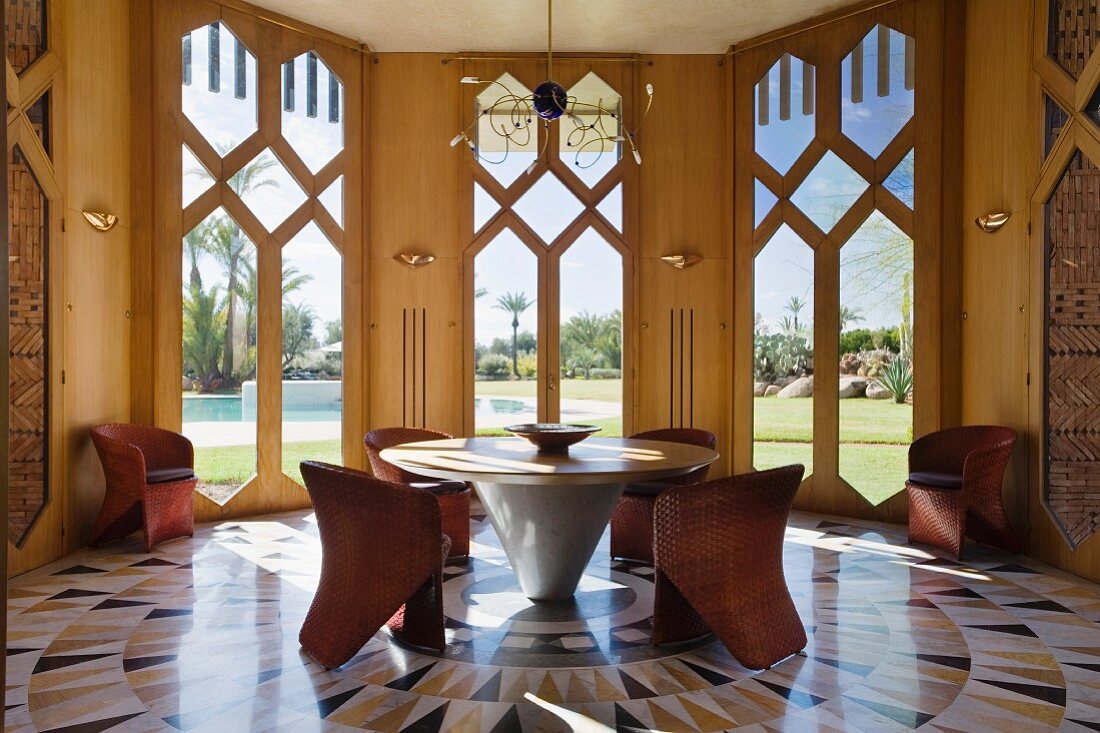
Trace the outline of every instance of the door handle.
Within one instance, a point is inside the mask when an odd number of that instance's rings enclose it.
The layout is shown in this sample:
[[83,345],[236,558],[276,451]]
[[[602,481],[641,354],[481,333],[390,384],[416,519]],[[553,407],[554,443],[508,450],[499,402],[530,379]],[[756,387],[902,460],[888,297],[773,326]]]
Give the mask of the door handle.
[[556,387],[555,381],[555,377],[553,373],[548,375],[548,389],[551,391],[555,391]]

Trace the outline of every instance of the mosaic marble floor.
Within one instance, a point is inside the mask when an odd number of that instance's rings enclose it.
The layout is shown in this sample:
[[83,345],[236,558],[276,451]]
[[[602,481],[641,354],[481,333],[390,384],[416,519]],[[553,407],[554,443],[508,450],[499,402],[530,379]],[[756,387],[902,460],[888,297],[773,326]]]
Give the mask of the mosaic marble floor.
[[475,557],[468,565],[449,565],[445,585],[448,649],[438,657],[401,648],[382,632],[339,670],[326,672],[300,654],[296,635],[316,582],[320,550],[312,517],[303,512],[202,527],[193,539],[166,543],[149,556],[135,539],[73,556],[12,581],[9,609],[7,723],[9,731],[295,731],[601,731],[981,731],[1100,731],[1100,588],[1029,563],[970,547],[970,560],[962,565],[905,545],[902,527],[853,525],[804,514],[792,516],[785,553],[787,576],[810,638],[808,649],[767,672],[749,673],[710,637],[671,649],[649,645],[652,569],[608,561],[606,535],[573,604],[534,605],[520,594],[486,518],[474,515]]

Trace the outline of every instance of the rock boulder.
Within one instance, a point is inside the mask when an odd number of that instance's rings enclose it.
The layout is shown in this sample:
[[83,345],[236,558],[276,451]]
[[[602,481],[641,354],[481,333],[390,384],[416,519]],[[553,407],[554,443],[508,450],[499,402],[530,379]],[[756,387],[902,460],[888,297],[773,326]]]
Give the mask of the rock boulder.
[[844,399],[864,397],[869,383],[867,379],[862,377],[856,376],[846,375],[840,377],[838,395],[840,399]]
[[797,379],[781,389],[777,396],[780,398],[805,398],[812,397],[814,389],[814,385],[813,376],[798,378]]

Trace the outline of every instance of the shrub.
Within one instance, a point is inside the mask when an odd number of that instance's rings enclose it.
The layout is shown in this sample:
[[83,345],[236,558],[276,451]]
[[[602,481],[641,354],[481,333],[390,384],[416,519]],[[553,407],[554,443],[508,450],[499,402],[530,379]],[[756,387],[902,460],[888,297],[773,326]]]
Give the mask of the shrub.
[[620,379],[622,376],[622,369],[597,368],[593,368],[589,370],[588,379],[596,380],[615,379]]
[[538,363],[537,354],[529,352],[523,353],[518,357],[518,369],[520,377],[526,379],[536,378],[538,370]]
[[841,375],[853,375],[858,374],[859,370],[863,365],[863,363],[857,354],[849,353],[845,353],[841,359],[839,367]]
[[779,378],[809,374],[813,371],[812,363],[813,353],[808,341],[804,336],[792,334],[780,333],[769,334],[757,333],[754,339],[754,380],[759,381],[773,381]]
[[899,404],[904,404],[912,391],[913,385],[913,373],[911,364],[906,359],[898,358],[882,367],[881,372],[877,378],[878,382],[891,393],[895,402]]
[[496,354],[490,353],[482,357],[477,364],[477,373],[484,376],[491,377],[498,377],[508,375],[511,371],[511,363],[508,357],[501,354]]
[[866,329],[855,329],[842,333],[840,337],[840,354],[852,353],[857,354],[861,352],[885,349],[893,353],[899,353],[901,345],[899,334],[899,328]]

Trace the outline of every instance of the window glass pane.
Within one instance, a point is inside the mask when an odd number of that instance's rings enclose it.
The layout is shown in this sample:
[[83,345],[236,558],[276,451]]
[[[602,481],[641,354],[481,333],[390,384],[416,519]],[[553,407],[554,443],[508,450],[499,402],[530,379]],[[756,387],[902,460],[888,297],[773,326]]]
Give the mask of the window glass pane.
[[764,184],[760,180],[754,179],[754,227],[758,227],[778,201],[778,197]]
[[614,187],[599,203],[596,207],[598,211],[616,231],[622,233],[623,229],[623,200],[622,183]]
[[220,207],[183,238],[183,433],[194,443],[196,472],[200,479],[198,490],[218,503],[226,502],[256,470],[256,348],[258,332],[256,246]]
[[182,111],[198,130],[198,132],[223,156],[257,130],[257,67],[255,58],[224,23],[217,22],[183,35]]
[[592,229],[587,229],[563,254],[560,261],[560,414],[562,422],[599,425],[603,436],[621,436],[623,392],[622,369],[622,257],[605,239]]
[[474,232],[480,231],[496,213],[500,210],[500,206],[492,196],[480,185],[474,182]]
[[343,84],[335,74],[315,52],[310,51],[282,65],[282,135],[313,174],[317,173],[343,148],[344,92]]
[[914,164],[914,151],[912,149],[891,173],[883,183],[883,186],[911,209],[914,205],[914,177],[915,171]]
[[584,210],[584,206],[556,175],[548,172],[525,193],[513,207],[514,212],[548,245],[564,232],[568,225]]
[[839,468],[841,476],[864,498],[875,506],[905,488],[908,448],[912,440],[913,350],[913,241],[880,212],[874,212],[840,250],[840,383]]
[[501,428],[509,424],[537,422],[538,322],[538,259],[511,230],[505,229],[475,257],[475,271],[475,427],[477,435],[503,434]]
[[302,460],[317,460],[341,465],[342,461],[341,427],[342,423],[342,257],[314,222],[310,222],[282,249],[282,363],[283,373],[282,396],[282,470],[286,474],[302,485],[299,465]]
[[475,144],[479,162],[502,186],[509,187],[535,161],[538,153],[538,133],[537,118],[528,100],[533,93],[511,75],[506,72],[494,82],[486,85],[476,97],[475,112],[477,119]]
[[914,114],[915,42],[911,37],[882,25],[878,25],[870,31],[844,59],[841,67],[842,103],[842,132],[873,157],[877,158]]
[[182,148],[182,206],[185,208],[213,185],[213,177],[185,144]]
[[43,148],[47,155],[51,155],[50,124],[50,91],[48,90],[39,97],[37,101],[26,110],[28,120],[32,128],[42,144]]
[[267,149],[259,154],[229,179],[229,187],[235,191],[268,231],[272,231],[306,200],[306,194],[271,150]]
[[755,151],[781,174],[785,174],[813,139],[815,134],[815,67],[789,54],[784,54],[757,83],[755,89]]
[[822,158],[791,197],[791,201],[823,231],[827,234],[845,214],[868,187],[868,183],[833,152],[829,151]]
[[759,470],[797,463],[805,464],[807,477],[813,469],[813,367],[814,252],[786,225],[782,225],[754,259],[754,466]]
[[318,199],[340,227],[344,226],[343,216],[343,189],[344,177],[342,175],[337,177],[333,183],[323,192],[318,197]]
[[621,96],[604,81],[593,72],[589,73],[568,90],[570,115],[559,117],[560,157],[587,186],[594,187],[615,165],[621,157],[621,142],[615,139],[620,136],[621,124]]

